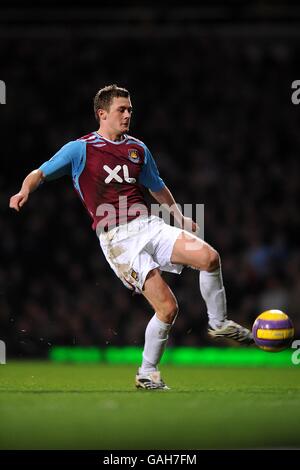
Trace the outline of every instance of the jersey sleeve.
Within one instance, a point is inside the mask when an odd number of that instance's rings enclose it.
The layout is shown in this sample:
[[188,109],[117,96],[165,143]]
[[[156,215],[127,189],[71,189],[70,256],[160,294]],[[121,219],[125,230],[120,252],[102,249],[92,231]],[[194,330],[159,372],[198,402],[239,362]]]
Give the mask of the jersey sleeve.
[[139,178],[139,183],[154,192],[159,191],[166,185],[160,176],[157,166],[153,158],[151,153],[147,147],[145,147],[145,157],[143,166]]
[[45,181],[50,181],[61,177],[65,175],[72,175],[72,166],[74,167],[78,166],[78,162],[81,160],[82,152],[83,142],[79,141],[71,141],[65,145],[49,160],[43,163],[39,168],[45,175]]

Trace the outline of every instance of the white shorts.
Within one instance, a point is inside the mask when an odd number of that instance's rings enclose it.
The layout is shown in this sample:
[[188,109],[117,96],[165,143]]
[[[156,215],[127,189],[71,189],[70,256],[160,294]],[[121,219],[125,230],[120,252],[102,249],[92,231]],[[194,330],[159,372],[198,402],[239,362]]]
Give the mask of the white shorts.
[[116,274],[129,289],[134,290],[139,293],[142,292],[145,280],[149,271],[158,268],[162,271],[166,271],[180,274],[184,265],[176,264],[172,264],[170,260],[172,254],[174,243],[182,232],[182,229],[170,226],[157,216],[152,215],[148,217],[143,216],[133,220],[127,224],[118,226],[106,232],[102,232],[99,237],[101,247],[108,262]]

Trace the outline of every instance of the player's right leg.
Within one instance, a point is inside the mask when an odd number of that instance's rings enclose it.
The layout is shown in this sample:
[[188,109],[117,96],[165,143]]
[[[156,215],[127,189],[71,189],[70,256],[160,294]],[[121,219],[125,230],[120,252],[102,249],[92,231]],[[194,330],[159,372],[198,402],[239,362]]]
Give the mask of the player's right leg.
[[142,293],[154,309],[155,313],[149,322],[146,329],[145,336],[145,341],[142,364],[136,377],[136,384],[137,388],[152,389],[160,389],[167,390],[168,388],[161,378],[160,373],[157,369],[158,364],[163,354],[167,342],[169,330],[174,322],[178,312],[178,307],[176,299],[173,293],[167,284],[163,279],[158,269],[153,269],[148,273]]

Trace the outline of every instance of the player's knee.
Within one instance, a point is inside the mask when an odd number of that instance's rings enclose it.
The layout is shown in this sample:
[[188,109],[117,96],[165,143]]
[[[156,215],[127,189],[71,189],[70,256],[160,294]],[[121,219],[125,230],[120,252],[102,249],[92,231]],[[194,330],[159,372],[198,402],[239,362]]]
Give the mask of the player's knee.
[[206,271],[210,272],[214,271],[220,267],[220,257],[217,251],[213,249],[212,248],[209,252],[209,255],[207,260]]
[[174,299],[170,299],[164,303],[159,312],[163,322],[170,324],[174,322],[177,316],[178,312],[178,305],[176,300]]

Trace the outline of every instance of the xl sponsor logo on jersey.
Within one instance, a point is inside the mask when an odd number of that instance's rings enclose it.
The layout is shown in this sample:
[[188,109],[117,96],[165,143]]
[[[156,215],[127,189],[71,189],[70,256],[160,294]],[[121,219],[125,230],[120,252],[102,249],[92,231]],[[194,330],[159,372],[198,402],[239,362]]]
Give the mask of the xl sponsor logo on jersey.
[[[113,168],[113,169],[108,166],[109,165],[104,165],[103,168],[108,174],[104,181],[107,185],[108,184],[113,181],[120,182],[118,183],[123,183],[124,181],[128,183],[136,183],[136,179],[129,176],[129,170],[127,165],[118,165]],[[122,176],[120,176],[120,170]]]

